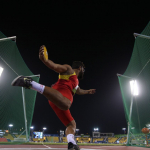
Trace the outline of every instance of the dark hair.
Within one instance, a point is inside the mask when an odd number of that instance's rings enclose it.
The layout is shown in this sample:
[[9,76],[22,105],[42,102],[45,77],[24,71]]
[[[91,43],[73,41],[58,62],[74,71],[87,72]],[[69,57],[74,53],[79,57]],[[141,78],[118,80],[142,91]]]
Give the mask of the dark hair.
[[84,64],[82,63],[84,62],[78,61],[74,61],[72,65],[72,69],[78,69],[81,65],[81,67],[85,68]]

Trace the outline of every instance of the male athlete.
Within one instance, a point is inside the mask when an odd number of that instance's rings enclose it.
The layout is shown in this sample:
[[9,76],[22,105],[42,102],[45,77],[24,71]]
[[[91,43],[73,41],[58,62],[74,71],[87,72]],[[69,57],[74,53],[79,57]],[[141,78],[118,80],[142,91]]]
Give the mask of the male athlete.
[[14,79],[11,85],[14,86],[19,86],[35,90],[42,94],[47,98],[50,105],[55,112],[58,117],[61,121],[66,127],[66,129],[65,133],[67,137],[68,145],[68,150],[80,150],[75,141],[74,138],[75,133],[76,129],[76,125],[75,121],[72,116],[69,109],[70,108],[73,101],[73,96],[75,93],[80,95],[89,94],[94,94],[96,90],[94,89],[86,90],[80,89],[78,79],[82,79],[84,74],[84,65],[82,62],[78,61],[73,62],[72,68],[70,65],[65,64],[63,65],[57,64],[50,60],[46,60],[44,56],[44,45],[40,47],[39,53],[39,57],[42,62],[49,68],[53,70],[58,73],[59,73],[59,78],[57,82],[51,87],[48,87],[35,82],[32,78],[23,76],[20,76]]

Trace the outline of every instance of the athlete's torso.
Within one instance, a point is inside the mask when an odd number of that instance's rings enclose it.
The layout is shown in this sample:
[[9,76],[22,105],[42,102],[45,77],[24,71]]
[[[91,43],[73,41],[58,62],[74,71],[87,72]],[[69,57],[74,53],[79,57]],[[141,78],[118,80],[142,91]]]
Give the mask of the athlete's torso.
[[75,72],[73,74],[69,75],[59,75],[59,79],[58,80],[54,85],[61,86],[63,86],[63,88],[66,88],[70,90],[70,93],[71,91],[73,96],[75,94],[78,87],[79,82]]

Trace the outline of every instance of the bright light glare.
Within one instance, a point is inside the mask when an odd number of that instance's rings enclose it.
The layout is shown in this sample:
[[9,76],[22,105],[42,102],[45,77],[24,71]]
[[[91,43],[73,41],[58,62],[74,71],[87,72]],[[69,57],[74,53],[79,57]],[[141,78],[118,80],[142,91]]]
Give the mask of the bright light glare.
[[94,131],[99,131],[99,128],[94,128]]
[[46,130],[48,128],[44,127],[43,130]]
[[150,128],[150,123],[149,123],[145,125],[147,126],[146,127]]
[[126,128],[122,128],[122,130],[126,130]]
[[4,69],[1,67],[0,68],[0,77]]
[[138,91],[137,83],[136,80],[131,80],[133,81],[130,81],[131,92],[134,96],[139,94]]
[[12,127],[13,125],[14,124],[9,124],[9,127]]
[[34,129],[34,127],[32,126],[29,128]]
[[59,131],[61,132],[59,133],[64,134],[64,131],[62,130]]

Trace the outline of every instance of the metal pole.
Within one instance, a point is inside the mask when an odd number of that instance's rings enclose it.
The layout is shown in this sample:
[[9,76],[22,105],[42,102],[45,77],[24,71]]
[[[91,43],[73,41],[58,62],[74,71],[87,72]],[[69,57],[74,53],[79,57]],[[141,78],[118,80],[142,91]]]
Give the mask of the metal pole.
[[129,146],[129,139],[130,141],[129,137],[130,139],[129,133],[130,135],[130,128],[131,120],[132,110],[133,104],[134,92],[135,88],[134,87],[135,81],[134,79],[133,90],[132,92],[131,90],[131,98],[130,111],[128,125],[128,132],[127,139],[127,143]]
[[39,75],[35,75],[27,76],[28,77],[39,77],[40,79],[40,73]]
[[128,76],[122,75],[117,73],[117,76],[119,76],[132,79],[134,78]]
[[132,112],[133,100],[133,96],[132,94],[131,98],[130,111],[128,125],[128,129],[127,140],[127,144],[129,144],[129,140],[130,136],[129,138],[130,131],[130,127],[131,119]]
[[[22,91],[23,103],[24,115],[25,123],[26,137],[27,142],[28,140],[28,133],[27,122],[26,113],[25,100],[24,92],[24,88],[22,86]],[[38,75],[27,76],[30,77],[37,77],[38,76],[40,79],[40,74]]]
[[143,38],[150,39],[150,36],[145,35],[136,33],[133,33],[133,34],[136,39],[137,36]]
[[18,138],[27,130],[25,130],[16,138]]
[[[133,88],[133,93],[131,93],[131,98],[130,111],[128,123],[128,128],[127,141],[127,145],[129,145],[129,139],[130,141],[129,137],[130,139],[129,133],[130,135],[130,126],[131,120],[132,110],[133,102],[134,94],[133,96],[134,90]],[[126,78],[133,79],[135,84],[135,81],[133,78],[119,74],[117,74],[117,76],[121,76]]]
[[27,123],[26,113],[25,100],[24,92],[24,88],[22,86],[22,91],[23,103],[24,115],[25,123],[26,135],[26,139],[28,142],[28,136]]
[[11,36],[13,37],[9,37],[0,39],[0,42],[3,41],[10,39],[15,39],[15,43],[16,41],[16,36]]

